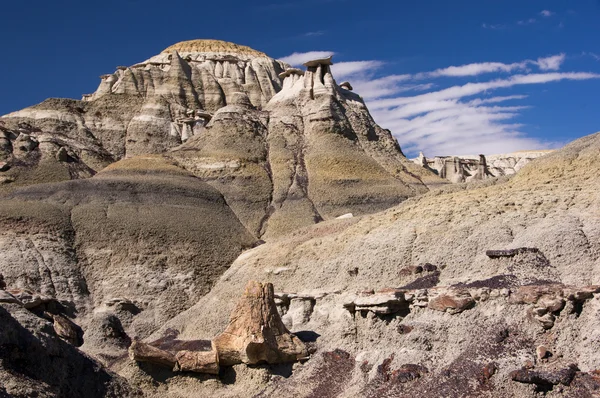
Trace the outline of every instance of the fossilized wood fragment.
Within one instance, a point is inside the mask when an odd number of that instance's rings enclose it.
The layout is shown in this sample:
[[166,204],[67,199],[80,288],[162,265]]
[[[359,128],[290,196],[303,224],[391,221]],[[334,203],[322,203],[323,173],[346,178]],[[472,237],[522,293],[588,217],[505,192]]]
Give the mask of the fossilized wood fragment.
[[269,283],[263,284],[251,280],[247,285],[244,294],[231,315],[229,324],[225,331],[214,339],[213,343],[218,355],[220,364],[228,366],[240,363],[255,364],[264,362],[273,364],[277,363],[292,362],[307,356],[308,354],[306,346],[294,335],[290,333],[284,325],[276,309],[273,285]]
[[219,374],[219,369],[218,356],[216,350],[208,351],[189,351],[185,350],[183,351],[179,351],[176,356],[176,364],[174,368],[175,371],[190,372],[213,374]]
[[67,318],[61,315],[51,315],[54,321],[53,325],[56,333],[59,337],[68,342],[74,346],[79,347],[83,344],[83,330],[76,324]]
[[158,348],[142,342],[136,339],[134,340],[129,348],[129,355],[132,360],[143,362],[147,362],[174,368],[177,361],[175,355],[167,351],[162,350]]
[[510,376],[513,381],[526,384],[534,384],[539,391],[549,391],[556,385],[560,384],[568,386],[574,378],[578,370],[577,365],[571,365],[567,368],[555,371],[536,371],[525,369],[516,370],[511,372]]

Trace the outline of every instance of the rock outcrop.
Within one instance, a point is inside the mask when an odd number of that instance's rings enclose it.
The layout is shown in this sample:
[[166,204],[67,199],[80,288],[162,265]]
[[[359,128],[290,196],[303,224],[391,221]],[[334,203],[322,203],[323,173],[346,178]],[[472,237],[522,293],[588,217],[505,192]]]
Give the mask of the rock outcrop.
[[514,175],[528,163],[537,158],[553,152],[552,150],[540,150],[536,151],[523,151],[506,154],[494,155],[462,156],[437,156],[431,159],[426,158],[422,152],[412,161],[416,164],[428,170],[432,171],[441,177],[455,183],[483,180],[487,178]]
[[159,325],[196,302],[244,249],[252,246],[255,240],[239,221],[218,191],[161,156],[127,158],[112,165],[92,178],[20,188],[3,198],[0,204],[1,245],[0,268],[8,285],[21,290],[15,296],[29,308],[54,299],[71,301],[84,320],[83,326],[102,314],[114,314],[132,335],[146,336]]

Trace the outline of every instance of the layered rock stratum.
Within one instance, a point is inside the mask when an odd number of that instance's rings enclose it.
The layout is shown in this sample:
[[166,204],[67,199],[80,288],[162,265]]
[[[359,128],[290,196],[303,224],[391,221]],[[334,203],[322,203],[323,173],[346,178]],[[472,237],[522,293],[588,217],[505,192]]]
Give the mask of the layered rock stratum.
[[378,127],[350,83],[337,84],[330,70],[331,58],[311,61],[298,70],[248,47],[212,40],[181,42],[146,61],[104,76],[97,91],[81,100],[53,99],[0,118],[0,318],[0,396],[281,397],[470,397],[541,396],[593,397],[600,388],[598,295],[600,291],[598,163],[600,132],[526,164],[515,176],[476,179],[457,186],[405,158],[390,132]]

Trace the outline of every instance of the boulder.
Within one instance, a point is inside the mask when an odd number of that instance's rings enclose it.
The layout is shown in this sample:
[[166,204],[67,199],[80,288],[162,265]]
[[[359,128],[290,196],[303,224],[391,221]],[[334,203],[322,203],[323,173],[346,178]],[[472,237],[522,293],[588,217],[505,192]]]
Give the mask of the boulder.
[[214,347],[218,353],[219,363],[225,366],[234,365],[240,363],[250,364],[267,363],[271,364],[293,362],[308,356],[307,348],[302,341],[288,331],[283,323],[275,305],[273,284],[264,284],[254,281],[249,281],[242,297],[231,314],[230,322],[225,331],[213,340]]

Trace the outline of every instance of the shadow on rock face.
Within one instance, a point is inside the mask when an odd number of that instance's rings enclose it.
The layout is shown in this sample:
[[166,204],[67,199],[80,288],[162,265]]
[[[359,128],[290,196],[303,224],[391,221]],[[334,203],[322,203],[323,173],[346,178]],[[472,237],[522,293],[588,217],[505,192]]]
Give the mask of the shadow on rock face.
[[[0,349],[1,367],[15,379],[7,385],[15,385],[32,396],[39,394],[60,397],[123,397],[135,395],[126,384],[125,380],[108,372],[98,364],[58,337],[50,323],[38,318],[26,310],[16,306],[0,306]],[[10,397],[13,392],[7,391]]]
[[313,331],[300,331],[294,333],[301,341],[307,343],[312,342],[316,342],[319,337],[321,337],[321,335]]

